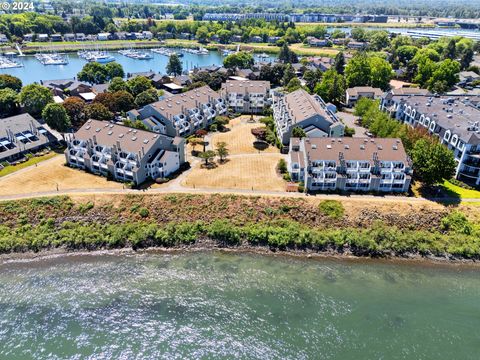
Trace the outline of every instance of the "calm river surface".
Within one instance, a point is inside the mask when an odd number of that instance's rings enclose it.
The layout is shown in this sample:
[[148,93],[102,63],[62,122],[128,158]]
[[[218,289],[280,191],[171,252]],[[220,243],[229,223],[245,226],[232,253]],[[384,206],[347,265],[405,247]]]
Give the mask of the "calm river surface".
[[478,359],[480,344],[480,270],[450,267],[405,265],[266,257],[242,254],[195,253],[176,255],[152,254],[75,256],[21,263],[5,263],[0,265],[0,359],[336,359]]
[[[68,79],[76,77],[87,61],[78,57],[76,53],[68,53],[67,55],[69,62],[67,65],[43,65],[33,56],[17,57],[15,60],[23,64],[23,68],[5,69],[0,69],[0,73],[6,73],[20,78],[24,85],[42,80],[49,80]],[[118,51],[109,51],[108,53],[114,57],[118,63],[123,66],[125,73],[152,71],[159,72],[164,74],[169,57],[151,52],[153,59],[149,60],[138,60],[129,58],[118,53]],[[223,64],[223,56],[217,51],[210,51],[208,55],[198,55],[185,52],[181,59],[184,70],[191,70],[195,67],[199,67]],[[268,59],[262,59],[262,61],[274,61],[275,55],[270,55]],[[254,55],[257,59],[259,55]]]

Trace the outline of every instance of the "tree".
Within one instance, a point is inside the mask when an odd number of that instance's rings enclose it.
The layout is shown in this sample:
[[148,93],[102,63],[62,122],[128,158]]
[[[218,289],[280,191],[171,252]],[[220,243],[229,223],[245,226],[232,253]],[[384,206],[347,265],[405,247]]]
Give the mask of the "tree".
[[110,110],[114,112],[125,112],[132,109],[134,106],[134,97],[129,92],[125,91],[118,91],[116,92],[111,94],[112,99],[112,103],[109,107]]
[[290,80],[285,88],[286,91],[289,92],[289,93],[299,89],[302,87],[300,80],[295,76]]
[[54,102],[52,94],[49,89],[43,86],[36,84],[29,84],[24,87],[20,93],[19,97],[19,101],[23,106],[28,113],[35,117],[40,116],[43,109],[45,108],[47,104]]
[[432,74],[430,78],[427,82],[428,89],[433,92],[441,93],[448,90],[459,81],[460,64],[456,61],[448,59],[446,59],[435,66]]
[[216,152],[212,150],[208,150],[199,154],[199,157],[205,160],[205,165],[208,166],[209,162],[213,161],[216,155]]
[[432,138],[428,139],[421,139],[416,142],[412,151],[412,158],[414,165],[414,174],[420,178],[421,178],[425,185],[430,186],[441,182],[445,179],[449,179],[455,172],[456,165],[453,153],[447,148]]
[[389,46],[390,41],[388,32],[384,31],[375,31],[369,36],[369,40],[370,46],[371,48],[376,51],[380,51]]
[[376,87],[380,88],[385,91],[391,88],[389,84],[392,77],[392,73],[393,73],[391,65],[385,60],[381,58],[377,57],[372,57],[369,59],[370,73],[370,82],[369,82],[372,87]]
[[468,68],[473,59],[474,55],[474,53],[472,49],[471,48],[467,48],[462,54],[460,60],[461,68],[465,70],[466,69]]
[[278,59],[280,61],[284,63],[296,63],[298,62],[298,58],[296,54],[291,50],[290,49],[287,42],[285,42],[281,48],[280,51]]
[[104,65],[100,64],[96,62],[89,62],[83,66],[82,70],[77,74],[78,80],[87,82],[91,84],[98,84],[105,83],[108,79],[109,75],[107,70]]
[[320,69],[315,69],[317,70],[306,70],[303,75],[303,79],[306,83],[306,87],[311,91],[313,91],[317,83],[321,80],[322,76],[322,73]]
[[229,149],[227,148],[227,144],[224,142],[218,142],[216,146],[216,153],[219,157],[221,162],[225,162],[224,161],[229,154]]
[[0,89],[3,89],[8,88],[14,90],[15,92],[19,92],[21,90],[22,86],[22,82],[19,78],[6,74],[0,74]]
[[122,65],[116,62],[110,62],[112,63],[108,63],[105,65],[105,69],[107,74],[107,79],[110,80],[117,77],[123,78],[125,75]]
[[300,127],[297,126],[292,129],[292,133],[291,136],[297,138],[302,138],[306,137],[306,134],[304,130]]
[[369,62],[366,54],[362,53],[358,53],[348,62],[345,68],[345,75],[347,87],[364,86],[370,84],[371,71]]
[[131,94],[135,97],[139,95],[141,93],[153,87],[151,80],[144,76],[137,76],[127,81],[127,85],[129,89]]
[[123,121],[123,125],[134,128],[142,130],[149,130],[149,129],[142,121],[138,120],[132,121],[128,119],[127,119]]
[[294,70],[291,64],[287,64],[287,65],[285,68],[285,70],[282,79],[282,85],[286,87],[290,81],[291,80],[296,77],[295,71]]
[[42,117],[44,121],[48,124],[48,126],[57,131],[62,132],[66,132],[71,128],[71,124],[70,119],[65,109],[61,104],[50,103],[45,106],[42,112]]
[[208,34],[209,32],[207,27],[205,26],[200,26],[197,30],[196,35],[196,39],[201,43],[206,43],[208,38]]
[[335,57],[334,62],[334,68],[337,73],[343,75],[345,67],[345,59],[344,54],[341,50]]
[[351,31],[351,36],[354,40],[363,42],[367,40],[366,35],[366,31],[362,28],[358,27],[354,27]]
[[175,76],[177,76],[181,74],[183,69],[182,68],[182,64],[177,54],[172,54],[169,59],[166,69],[167,74]]
[[454,38],[450,39],[445,49],[444,48],[443,58],[446,59],[454,60],[456,57],[456,44]]
[[325,72],[323,77],[320,83],[315,86],[314,92],[320,96],[324,101],[339,104],[343,101],[345,93],[346,88],[345,79],[342,75],[338,74],[334,69],[330,69]]
[[113,119],[114,115],[114,114],[107,109],[103,104],[99,103],[91,103],[93,104],[86,105],[85,108],[85,114],[87,119],[106,120],[108,121]]
[[0,89],[0,117],[7,117],[15,114],[18,112],[17,93],[13,89],[9,88]]
[[234,53],[227,56],[224,60],[224,66],[227,68],[231,69],[240,68],[244,69],[245,68],[250,68],[252,67],[254,63],[254,59],[252,55],[248,53],[241,51],[240,52]]
[[138,107],[142,107],[148,104],[158,101],[158,94],[156,89],[152,88],[144,91],[139,94],[135,99],[135,105]]
[[121,91],[122,90],[129,91],[129,89],[125,81],[120,77],[113,77],[108,88],[108,91],[111,92]]
[[73,126],[77,128],[83,125],[85,118],[85,103],[80,97],[71,96],[66,99],[62,105],[65,109],[71,121]]
[[202,145],[204,141],[203,140],[202,138],[192,137],[191,137],[187,139],[188,143],[192,146],[194,152],[196,148],[196,146],[201,145]]

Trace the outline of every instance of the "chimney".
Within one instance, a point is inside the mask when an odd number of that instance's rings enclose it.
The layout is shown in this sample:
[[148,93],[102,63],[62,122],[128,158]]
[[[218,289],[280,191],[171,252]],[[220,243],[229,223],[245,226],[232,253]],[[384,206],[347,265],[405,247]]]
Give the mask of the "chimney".
[[97,142],[96,135],[93,135],[93,141],[94,145],[97,145]]
[[145,155],[145,151],[143,145],[141,149],[143,150],[141,152],[144,157]]

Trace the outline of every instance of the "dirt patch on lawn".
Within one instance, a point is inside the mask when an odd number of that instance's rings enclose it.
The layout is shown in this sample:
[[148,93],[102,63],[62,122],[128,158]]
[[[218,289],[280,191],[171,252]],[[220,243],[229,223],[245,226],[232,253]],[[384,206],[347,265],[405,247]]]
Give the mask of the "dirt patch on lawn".
[[37,193],[53,191],[57,191],[57,185],[59,191],[65,191],[71,189],[99,189],[103,188],[110,189],[122,189],[122,184],[117,182],[109,181],[104,177],[93,175],[80,170],[70,168],[65,166],[65,158],[62,154],[40,163],[38,165],[23,169],[10,175],[0,178],[0,195],[11,195]]
[[210,169],[202,168],[200,164],[195,167],[182,183],[183,186],[199,188],[238,189],[252,190],[281,191],[285,191],[286,182],[277,174],[276,169],[277,164],[282,156],[281,154],[266,153],[266,154],[230,157],[228,161],[222,164],[218,164],[216,168]]

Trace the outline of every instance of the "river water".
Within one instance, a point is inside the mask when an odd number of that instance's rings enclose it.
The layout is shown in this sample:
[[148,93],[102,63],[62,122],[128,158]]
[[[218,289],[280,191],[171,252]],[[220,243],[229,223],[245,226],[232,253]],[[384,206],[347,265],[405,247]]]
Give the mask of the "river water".
[[269,257],[243,254],[201,253],[167,255],[151,254],[73,256],[22,263],[5,263],[0,266],[0,359],[312,359],[477,359],[480,347],[480,282],[479,269],[461,269],[454,267],[426,266]]
[[[0,74],[4,73],[12,75],[21,79],[24,85],[42,80],[49,80],[68,79],[76,77],[87,61],[78,57],[76,53],[68,53],[67,55],[69,62],[67,65],[43,65],[33,56],[17,57],[15,60],[23,64],[23,68],[5,69],[0,69]],[[164,74],[169,58],[166,56],[151,52],[153,59],[149,60],[138,60],[127,57],[120,54],[116,51],[110,51],[109,54],[113,56],[123,67],[125,73],[153,71]],[[198,55],[185,52],[181,59],[184,70],[191,70],[195,67],[200,67],[223,64],[223,56],[217,51],[210,51],[208,55]],[[269,57],[261,60],[270,62],[274,60],[275,55],[269,55]],[[259,60],[258,55],[254,57]]]

